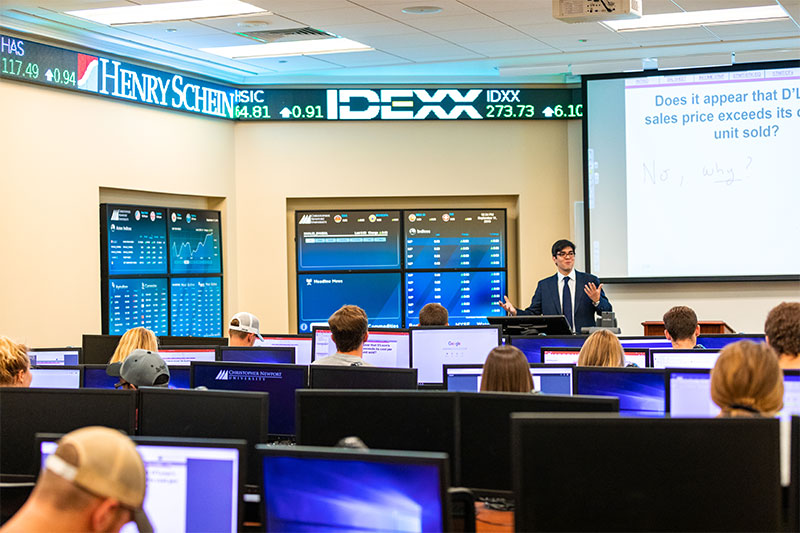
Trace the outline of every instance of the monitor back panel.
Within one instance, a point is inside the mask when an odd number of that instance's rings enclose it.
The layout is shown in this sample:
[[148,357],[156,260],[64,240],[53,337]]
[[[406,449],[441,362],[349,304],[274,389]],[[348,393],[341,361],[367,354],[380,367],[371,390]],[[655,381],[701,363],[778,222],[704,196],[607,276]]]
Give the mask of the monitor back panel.
[[779,531],[781,498],[779,464],[778,421],[773,419],[590,419],[560,418],[536,419],[530,415],[514,415],[512,421],[513,465],[515,493],[515,530],[521,531]]
[[321,389],[362,389],[385,390],[417,390],[417,369],[376,368],[366,367],[356,367],[313,365],[309,367],[310,377],[310,388]]

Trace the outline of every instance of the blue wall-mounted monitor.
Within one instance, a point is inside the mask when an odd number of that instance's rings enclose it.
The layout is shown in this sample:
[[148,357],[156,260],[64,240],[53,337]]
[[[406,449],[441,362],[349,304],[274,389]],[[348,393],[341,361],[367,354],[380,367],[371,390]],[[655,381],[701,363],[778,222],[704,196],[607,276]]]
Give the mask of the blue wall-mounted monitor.
[[219,211],[174,208],[169,210],[168,218],[170,252],[170,273],[175,274],[218,274],[222,273],[221,246],[221,215]]
[[222,314],[222,277],[194,277],[178,278],[174,277],[170,279],[170,310],[171,318],[170,331],[172,336],[219,337],[223,335],[222,328],[223,319]]
[[105,237],[103,241],[103,265],[107,275],[150,275],[167,273],[167,245],[166,208],[126,205],[102,204],[101,209],[101,220]]
[[327,326],[328,318],[344,304],[358,305],[367,313],[370,327],[402,327],[401,274],[397,273],[350,273],[304,274],[298,275],[298,311],[299,315],[298,326],[300,333],[308,333],[314,325]]
[[167,335],[169,318],[168,305],[168,278],[113,278],[108,280],[108,333],[112,335],[122,335],[129,329],[136,327],[144,327],[151,330],[157,335]]
[[354,211],[296,211],[297,272],[308,271],[355,270],[389,270],[401,268],[400,223],[400,212],[396,210]]
[[457,209],[451,210],[417,209],[404,211],[406,269],[504,269],[506,265],[505,253],[506,243],[506,209]]
[[488,324],[486,316],[505,316],[505,311],[497,304],[506,292],[506,271],[431,272],[414,272],[406,271],[406,324],[410,326],[419,324],[418,313],[426,303],[439,303],[447,309],[449,317],[449,325],[473,325]]

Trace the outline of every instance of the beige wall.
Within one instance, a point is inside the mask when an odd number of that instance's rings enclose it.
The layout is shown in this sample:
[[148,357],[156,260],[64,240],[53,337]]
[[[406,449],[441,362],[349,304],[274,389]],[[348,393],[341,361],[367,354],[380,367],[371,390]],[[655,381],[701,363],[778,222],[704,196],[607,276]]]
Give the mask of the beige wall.
[[[99,207],[101,188],[129,189],[162,193],[232,197],[233,123],[207,119],[6,81],[0,84],[0,240],[2,244],[0,274],[0,333],[35,346],[80,345],[82,333],[101,333],[99,233]],[[228,265],[235,264],[235,257],[228,257]]]
[[[432,195],[435,205],[451,200],[455,208],[491,195],[491,201],[516,202],[518,242],[510,261],[523,267],[511,270],[511,297],[520,306],[527,305],[539,279],[554,272],[548,249],[555,239],[575,233],[574,202],[581,199],[580,123],[550,122],[246,123],[237,124],[4,81],[0,85],[0,199],[0,240],[3,249],[0,270],[0,332],[36,346],[78,344],[82,333],[98,333],[101,329],[98,204],[102,201],[170,201],[173,205],[206,206],[224,211],[225,314],[247,309],[261,316],[263,331],[286,332],[294,327],[290,305],[294,289],[290,207],[332,203],[356,206],[387,197],[396,202]],[[760,331],[766,311],[781,300],[800,300],[799,283],[624,285],[606,286],[625,334],[640,333],[639,321],[658,319],[669,306],[680,303],[694,306],[702,319],[722,319],[742,331]]]

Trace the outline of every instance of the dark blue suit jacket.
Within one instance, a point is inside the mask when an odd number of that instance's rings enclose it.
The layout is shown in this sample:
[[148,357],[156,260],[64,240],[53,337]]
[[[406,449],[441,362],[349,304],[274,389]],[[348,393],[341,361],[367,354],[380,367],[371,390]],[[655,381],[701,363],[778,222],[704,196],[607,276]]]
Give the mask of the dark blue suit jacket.
[[[600,281],[596,276],[575,270],[576,284],[574,319],[576,333],[581,333],[581,328],[595,326],[595,313],[599,314],[604,311],[608,312],[612,311],[612,306],[602,290],[599,304],[596,308],[583,289],[587,284],[591,282],[598,286]],[[540,280],[529,307],[525,309],[518,309],[518,314],[525,315],[559,315],[563,314],[560,301],[558,282],[558,273],[553,276]]]

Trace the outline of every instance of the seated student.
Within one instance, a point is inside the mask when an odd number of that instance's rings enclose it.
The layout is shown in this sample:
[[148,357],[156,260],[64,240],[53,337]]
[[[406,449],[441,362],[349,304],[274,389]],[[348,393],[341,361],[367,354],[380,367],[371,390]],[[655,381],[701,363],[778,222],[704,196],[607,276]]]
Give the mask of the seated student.
[[440,304],[431,302],[425,305],[419,312],[419,326],[447,326],[449,318],[448,312],[446,308]]
[[529,364],[523,352],[514,346],[507,345],[493,348],[488,355],[483,367],[480,392],[518,392],[527,393],[533,391],[533,383]]
[[312,365],[351,366],[374,366],[362,360],[363,343],[368,339],[368,319],[364,310],[354,305],[344,305],[329,318],[328,322],[331,332],[331,336],[337,348],[337,353],[313,361]]
[[0,386],[5,387],[30,387],[32,379],[32,375],[30,371],[30,360],[27,353],[27,348],[22,344],[17,343],[4,336],[0,336]]
[[676,306],[667,311],[663,316],[663,320],[665,328],[665,337],[671,341],[673,349],[703,349],[703,346],[697,344],[697,337],[700,333],[700,328],[696,314],[691,308],[684,306]]
[[105,372],[110,376],[119,377],[120,381],[114,387],[134,390],[143,386],[151,386],[168,387],[170,376],[168,367],[158,353],[137,348],[124,361],[108,365]]
[[582,366],[617,367],[625,367],[626,365],[623,348],[619,340],[614,334],[607,330],[598,330],[591,334],[586,340],[581,348],[577,365]]
[[146,488],[145,468],[133,442],[122,432],[105,427],[89,426],[68,433],[60,439],[56,451],[47,458],[31,495],[17,513],[0,529],[1,533],[74,531],[89,532],[117,532],[128,522],[135,521],[139,531],[154,531],[142,507]]
[[116,349],[108,364],[122,362],[132,352],[137,349],[155,351],[159,350],[156,336],[154,332],[144,327],[138,327],[127,330],[121,337]]
[[744,340],[724,346],[711,372],[711,398],[721,409],[720,417],[752,417],[756,416],[773,417],[783,406],[783,373],[779,365],[777,355],[765,344]]
[[795,369],[800,368],[800,302],[783,302],[771,310],[766,318],[765,331],[767,344],[773,348],[778,355],[781,368],[788,369]]
[[239,312],[232,317],[229,327],[229,346],[236,347],[252,347],[257,339],[263,341],[259,328],[260,323],[258,317],[248,312]]

